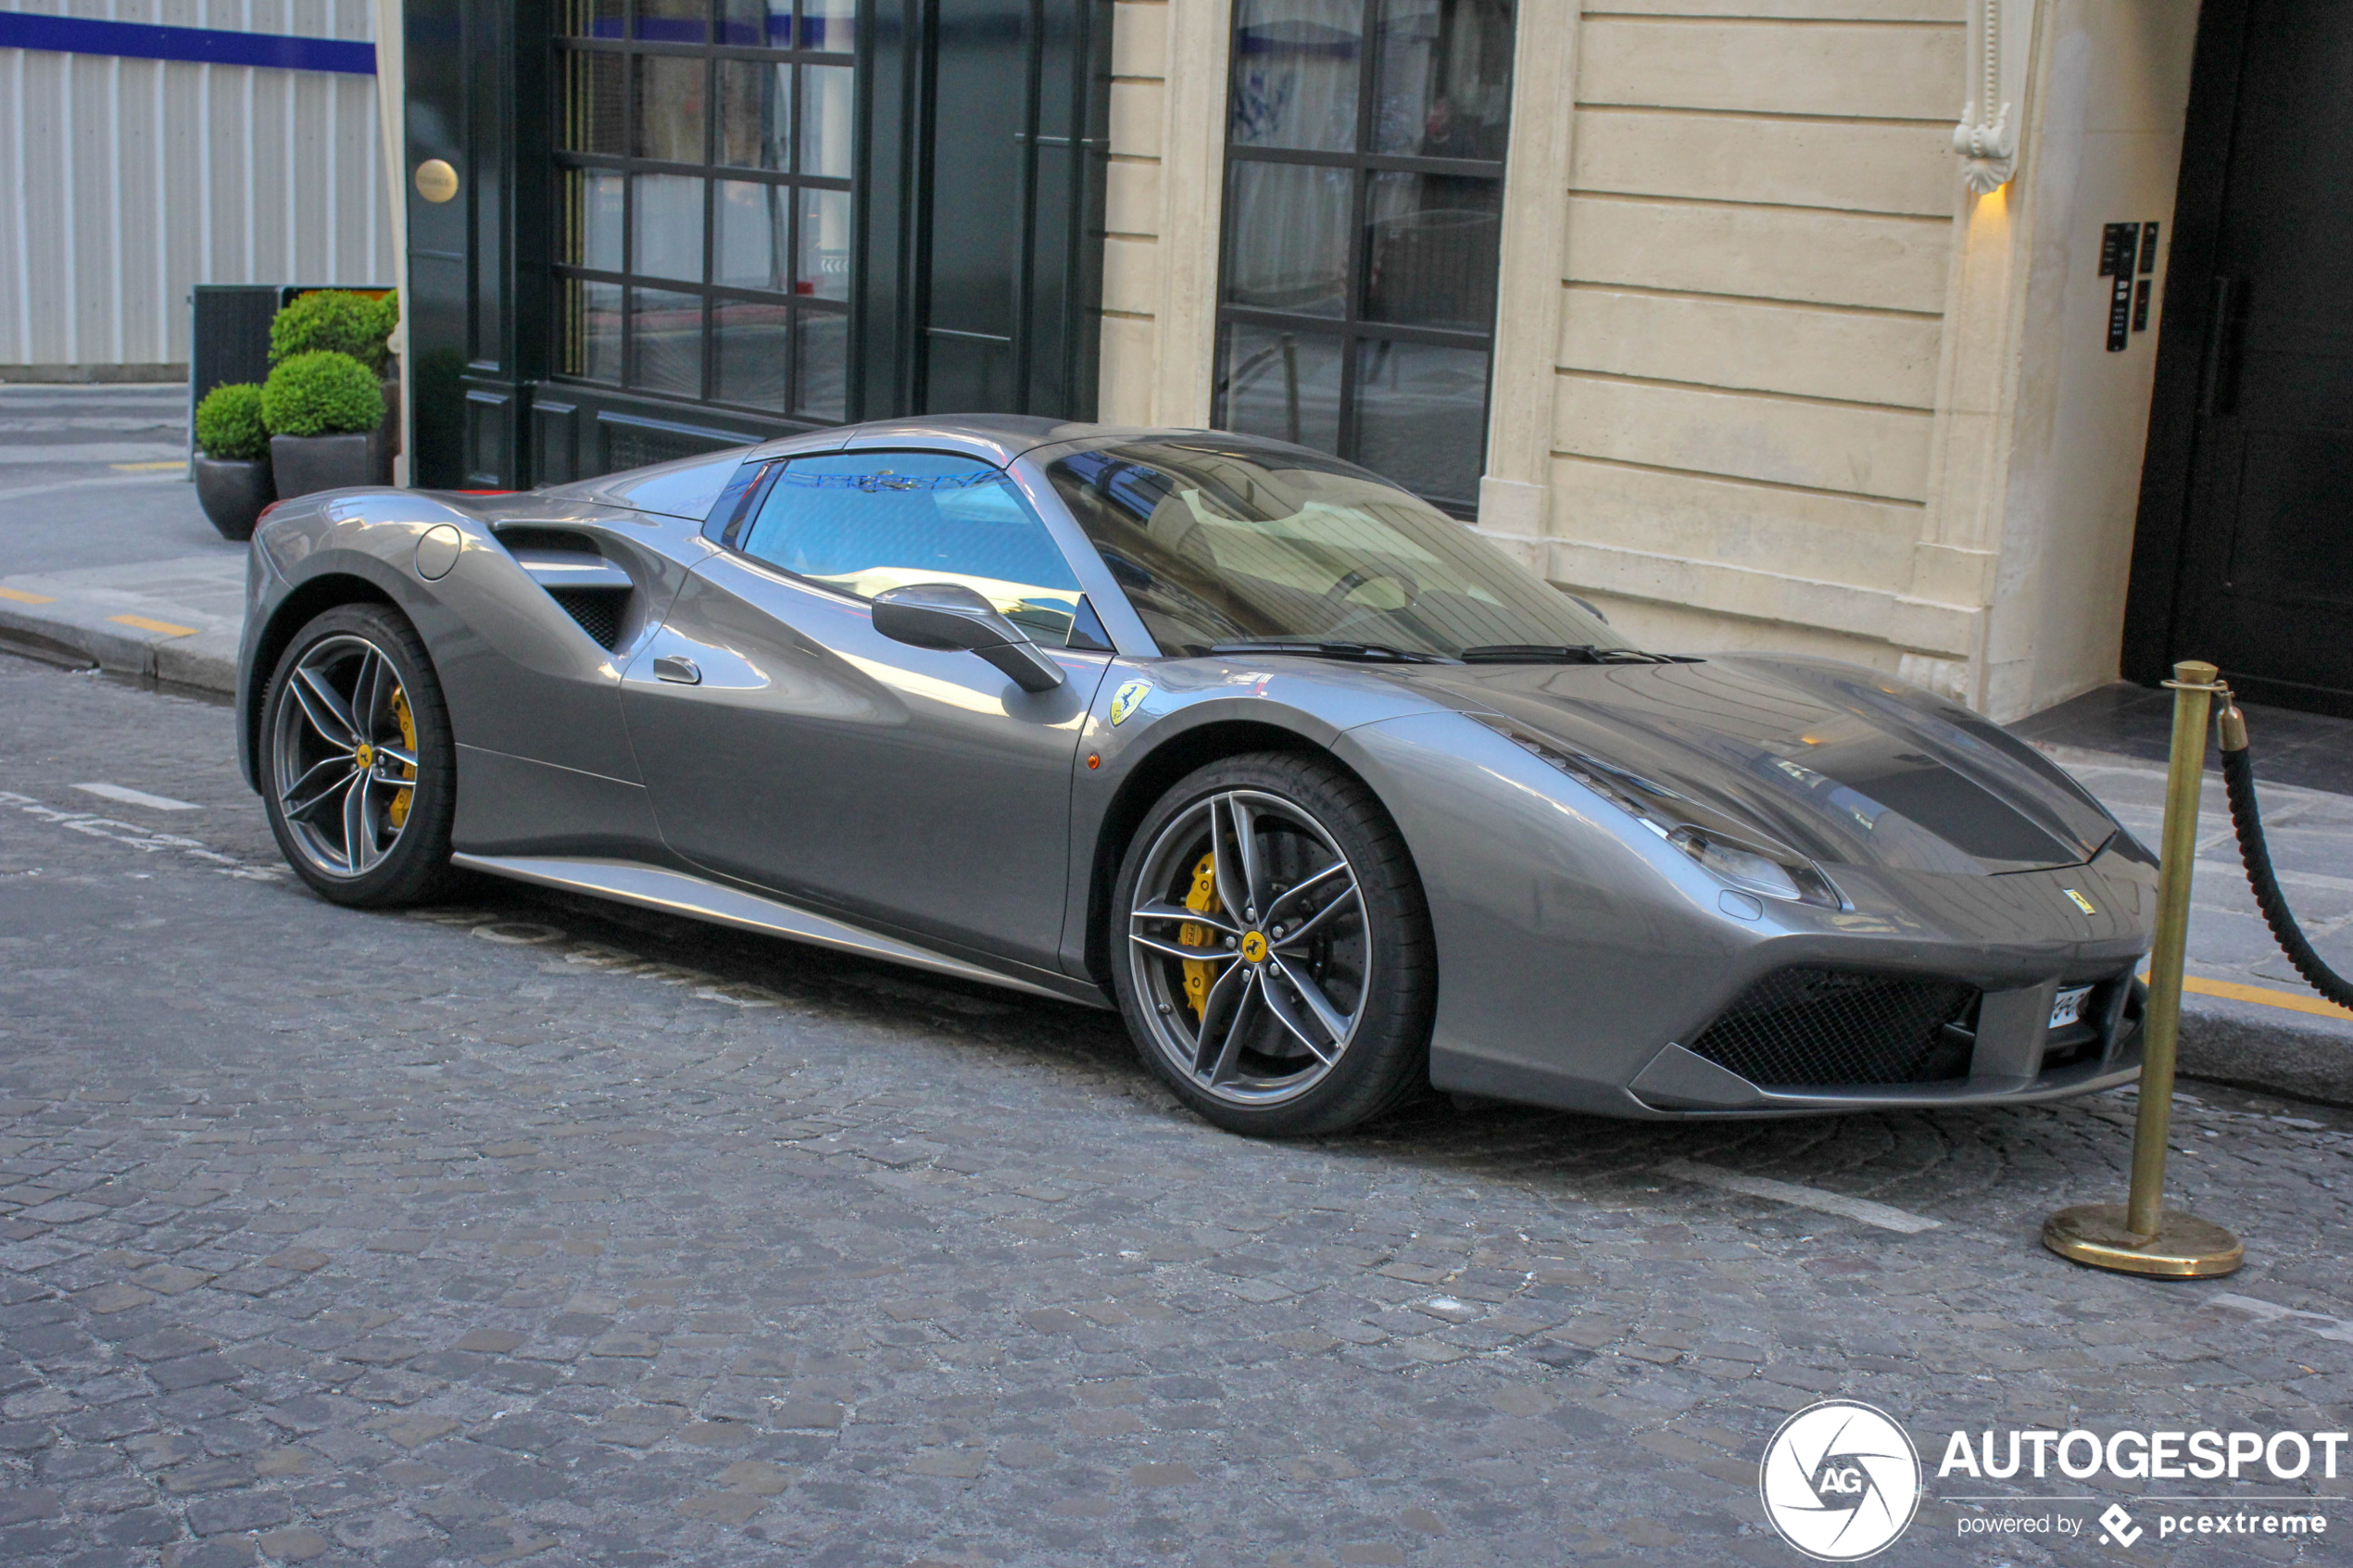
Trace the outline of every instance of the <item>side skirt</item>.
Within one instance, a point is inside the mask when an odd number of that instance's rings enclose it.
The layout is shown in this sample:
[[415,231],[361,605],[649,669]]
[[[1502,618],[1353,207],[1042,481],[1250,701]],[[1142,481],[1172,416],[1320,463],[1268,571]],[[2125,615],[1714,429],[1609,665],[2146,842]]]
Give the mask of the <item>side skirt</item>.
[[862,956],[1057,999],[1106,1009],[1110,1006],[1096,988],[1082,982],[1043,977],[1034,980],[1002,972],[795,907],[786,903],[679,872],[621,859],[484,856],[459,852],[450,858],[460,868],[553,888],[621,901],[669,913],[855,953]]

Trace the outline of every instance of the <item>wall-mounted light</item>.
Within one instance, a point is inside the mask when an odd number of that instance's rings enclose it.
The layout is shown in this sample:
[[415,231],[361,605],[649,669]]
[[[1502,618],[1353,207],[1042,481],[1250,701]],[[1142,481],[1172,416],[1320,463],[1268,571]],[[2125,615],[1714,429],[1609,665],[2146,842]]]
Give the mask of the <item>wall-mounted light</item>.
[[1969,96],[1953,135],[1953,150],[1965,160],[1962,172],[1966,184],[1980,195],[1991,193],[2008,182],[2015,173],[2033,22],[2033,0],[1969,0],[1968,54],[1971,77]]

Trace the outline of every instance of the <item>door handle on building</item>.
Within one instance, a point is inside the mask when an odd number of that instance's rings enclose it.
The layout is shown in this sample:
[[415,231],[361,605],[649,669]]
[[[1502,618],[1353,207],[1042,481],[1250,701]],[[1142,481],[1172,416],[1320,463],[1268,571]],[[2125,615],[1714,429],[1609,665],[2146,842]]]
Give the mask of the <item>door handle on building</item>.
[[2200,400],[2200,416],[2207,418],[2224,417],[2235,411],[2244,327],[2245,290],[2241,279],[2218,275],[2215,279]]

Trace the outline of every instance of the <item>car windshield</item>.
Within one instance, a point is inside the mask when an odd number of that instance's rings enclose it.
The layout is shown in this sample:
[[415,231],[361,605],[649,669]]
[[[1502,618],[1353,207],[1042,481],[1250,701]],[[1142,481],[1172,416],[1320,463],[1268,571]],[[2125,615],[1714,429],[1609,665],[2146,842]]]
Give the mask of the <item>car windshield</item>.
[[1306,452],[1223,436],[1109,445],[1054,459],[1047,474],[1165,655],[1198,656],[1236,645],[1301,644],[1303,649],[1360,657],[1455,658],[1490,651],[1607,653],[1627,646],[1602,620],[1428,504],[1351,464]]

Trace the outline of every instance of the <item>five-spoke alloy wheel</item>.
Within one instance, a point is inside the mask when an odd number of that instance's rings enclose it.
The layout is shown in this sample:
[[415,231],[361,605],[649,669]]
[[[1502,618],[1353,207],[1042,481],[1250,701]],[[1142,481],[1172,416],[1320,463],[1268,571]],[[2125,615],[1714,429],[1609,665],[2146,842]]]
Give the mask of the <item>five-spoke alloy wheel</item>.
[[1262,753],[1211,765],[1170,791],[1138,829],[1119,884],[1112,954],[1116,991],[1145,1057],[1188,1102],[1222,1126],[1272,1135],[1333,1131],[1387,1108],[1425,1078],[1429,1005],[1436,973],[1418,882],[1393,825],[1359,783],[1327,761]]
[[437,683],[413,630],[393,611],[378,606],[349,606],[328,611],[304,628],[282,656],[265,698],[259,752],[269,821],[288,860],[311,886],[336,902],[371,906],[413,902],[430,894],[447,872],[453,778],[449,733]]

